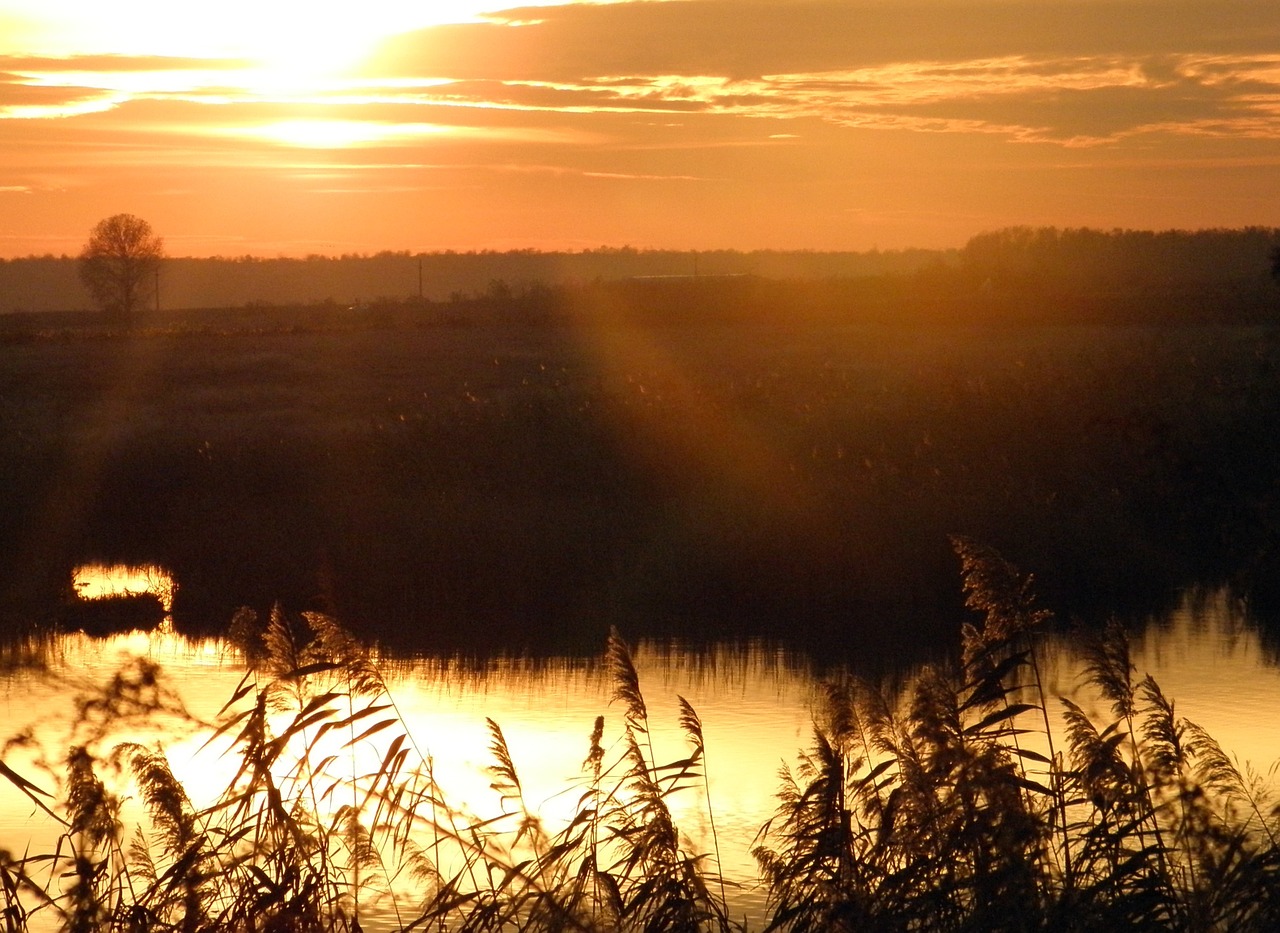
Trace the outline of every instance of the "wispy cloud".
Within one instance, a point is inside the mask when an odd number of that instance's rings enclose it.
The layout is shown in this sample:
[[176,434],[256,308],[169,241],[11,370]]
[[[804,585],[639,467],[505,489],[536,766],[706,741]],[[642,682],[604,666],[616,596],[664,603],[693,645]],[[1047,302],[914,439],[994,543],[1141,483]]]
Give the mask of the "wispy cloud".
[[378,66],[389,74],[449,75],[448,103],[562,112],[683,112],[779,119],[814,117],[845,126],[930,132],[993,133],[1016,139],[1075,145],[1106,142],[1137,132],[1273,134],[1280,84],[1280,4],[1131,0],[1083,0],[1011,4],[986,0],[937,0],[916,3],[848,2],[757,3],[740,0],[692,0],[665,4],[623,3],[605,7],[569,5],[541,11],[534,25],[516,30],[489,22],[424,31],[391,42]]

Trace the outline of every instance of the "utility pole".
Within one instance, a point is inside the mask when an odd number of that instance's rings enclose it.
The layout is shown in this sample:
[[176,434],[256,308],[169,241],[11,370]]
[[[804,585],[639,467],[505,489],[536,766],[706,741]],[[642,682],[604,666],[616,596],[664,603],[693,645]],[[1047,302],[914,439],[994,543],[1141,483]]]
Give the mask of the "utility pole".
[[422,257],[420,254],[418,257],[417,269],[418,273],[418,292],[419,304],[422,304],[424,300],[423,285],[423,266]]

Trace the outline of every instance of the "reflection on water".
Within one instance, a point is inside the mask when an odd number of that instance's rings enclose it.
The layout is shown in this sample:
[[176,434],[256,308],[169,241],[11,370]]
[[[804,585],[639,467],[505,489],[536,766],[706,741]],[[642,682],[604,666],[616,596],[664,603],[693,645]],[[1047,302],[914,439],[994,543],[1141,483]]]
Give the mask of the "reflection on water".
[[[1176,702],[1176,713],[1205,728],[1225,750],[1265,769],[1280,757],[1280,718],[1275,714],[1280,700],[1280,666],[1242,605],[1224,591],[1188,596],[1177,609],[1132,635],[1131,652],[1137,679],[1152,673],[1165,694]],[[1073,696],[1080,664],[1068,641],[1059,643],[1056,654],[1064,695]]]
[[151,594],[159,598],[166,614],[171,614],[176,585],[168,571],[157,565],[137,565],[92,563],[76,566],[72,572],[73,587],[79,598],[87,600],[99,599],[116,595],[130,595]]
[[[90,563],[76,566],[72,571],[72,587],[77,602],[81,607],[98,603],[117,601],[127,602],[140,598],[145,605],[145,598],[151,598],[153,607],[157,601],[163,616],[158,622],[159,627],[171,631],[173,625],[172,614],[176,583],[166,568],[153,564],[141,565]],[[117,628],[155,627],[156,619],[147,619],[144,607],[136,606],[133,613],[124,612],[106,622],[107,631]],[[90,630],[101,627],[102,619],[97,624],[91,623],[86,627]],[[82,617],[80,628],[88,620]]]
[[[197,805],[210,803],[235,775],[236,761],[218,753],[230,743],[207,745],[211,723],[240,681],[244,670],[236,654],[219,641],[191,641],[169,632],[135,633],[97,640],[77,633],[57,640],[47,669],[14,671],[5,677],[0,709],[10,733],[31,739],[5,748],[4,762],[52,791],[60,770],[56,763],[69,745],[90,740],[104,756],[111,744],[127,738],[162,747]],[[606,715],[605,740],[615,751],[622,738],[622,709],[609,701],[614,685],[601,662],[496,660],[480,666],[442,659],[384,661],[383,666],[396,708],[453,807],[473,814],[494,814],[502,805],[488,769],[493,763],[486,717],[500,723],[527,799],[553,831],[572,815],[595,716]],[[694,655],[639,644],[633,658],[648,707],[657,762],[673,761],[688,753],[679,718],[678,697],[684,696],[702,717],[709,787],[694,786],[672,798],[673,815],[695,851],[712,852],[709,802],[725,874],[736,885],[729,892],[733,915],[760,917],[763,903],[750,850],[758,828],[773,814],[779,767],[809,742],[809,721],[816,685],[809,665],[777,650],[723,648]],[[1138,678],[1150,672],[1178,705],[1178,712],[1208,729],[1228,751],[1265,769],[1280,753],[1280,725],[1273,713],[1280,691],[1280,675],[1238,603],[1220,595],[1186,602],[1173,614],[1134,636],[1133,656]],[[159,663],[190,715],[184,718],[173,705],[147,720],[121,716],[108,734],[94,735],[95,722],[77,721],[75,701],[139,656]],[[50,852],[60,829],[11,786],[0,788],[0,847]],[[1051,637],[1042,667],[1047,695],[1078,698],[1081,663],[1070,640]],[[387,748],[371,739],[361,753],[375,765]]]

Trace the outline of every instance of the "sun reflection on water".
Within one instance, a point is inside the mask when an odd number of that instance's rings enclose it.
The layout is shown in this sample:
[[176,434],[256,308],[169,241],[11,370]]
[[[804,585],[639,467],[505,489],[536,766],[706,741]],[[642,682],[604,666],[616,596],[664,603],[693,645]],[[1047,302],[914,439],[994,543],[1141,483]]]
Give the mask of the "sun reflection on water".
[[171,622],[172,607],[177,586],[171,574],[163,567],[153,564],[136,565],[122,564],[89,563],[76,566],[72,572],[72,586],[79,598],[85,600],[101,599],[116,596],[151,594],[160,600],[167,621]]

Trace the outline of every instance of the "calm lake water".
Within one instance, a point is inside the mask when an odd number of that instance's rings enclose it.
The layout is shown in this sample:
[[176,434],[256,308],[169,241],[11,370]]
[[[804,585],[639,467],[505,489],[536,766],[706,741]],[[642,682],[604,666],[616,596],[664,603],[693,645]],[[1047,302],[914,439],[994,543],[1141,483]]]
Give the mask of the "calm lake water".
[[[0,717],[7,737],[26,737],[5,747],[4,762],[50,791],[56,786],[57,763],[72,745],[90,740],[100,755],[125,738],[161,747],[196,803],[209,802],[235,769],[217,747],[203,748],[211,723],[245,673],[238,653],[216,640],[195,641],[166,632],[136,633],[98,639],[68,634],[50,645],[44,669],[15,667],[0,678]],[[708,786],[677,795],[674,815],[696,850],[711,851],[708,793],[726,878],[738,885],[729,893],[734,915],[760,917],[763,903],[750,850],[757,831],[773,813],[780,766],[808,744],[817,682],[811,666],[802,658],[760,645],[687,653],[642,642],[634,646],[634,660],[649,711],[657,761],[675,761],[688,753],[678,719],[678,697],[685,697],[700,714],[705,733]],[[614,686],[601,662],[576,660],[496,660],[476,665],[436,658],[386,660],[387,684],[413,740],[435,764],[436,780],[456,808],[478,814],[496,814],[501,807],[485,769],[493,763],[486,717],[500,723],[529,801],[553,832],[571,814],[595,716],[605,715],[605,746],[621,741],[624,712],[609,700]],[[1243,607],[1222,593],[1186,599],[1178,610],[1133,634],[1133,657],[1139,678],[1149,672],[1176,703],[1176,712],[1204,726],[1226,749],[1264,772],[1280,755],[1280,671]],[[138,656],[156,661],[193,719],[164,715],[150,721],[117,721],[100,736],[77,718],[77,703]],[[12,852],[49,851],[57,844],[59,826],[7,783],[0,784],[0,845]],[[1050,636],[1043,669],[1048,694],[1072,697],[1103,719],[1097,703],[1078,689],[1081,664],[1069,637]]]

